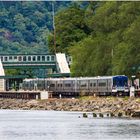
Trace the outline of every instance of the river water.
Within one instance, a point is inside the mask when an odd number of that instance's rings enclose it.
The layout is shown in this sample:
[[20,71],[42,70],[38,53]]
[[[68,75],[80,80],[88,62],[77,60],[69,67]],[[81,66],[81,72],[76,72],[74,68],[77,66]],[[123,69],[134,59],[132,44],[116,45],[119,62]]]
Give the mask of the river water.
[[140,140],[140,120],[136,119],[123,119],[101,118],[92,118],[91,116],[88,118],[84,118],[82,117],[82,113],[74,112],[68,112],[46,111],[31,111],[11,110],[0,110],[0,140],[106,140]]

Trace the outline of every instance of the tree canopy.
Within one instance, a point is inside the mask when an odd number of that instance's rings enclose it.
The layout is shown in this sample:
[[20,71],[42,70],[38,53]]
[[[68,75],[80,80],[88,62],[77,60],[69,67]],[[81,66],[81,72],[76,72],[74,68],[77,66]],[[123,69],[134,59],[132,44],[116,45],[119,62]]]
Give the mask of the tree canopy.
[[0,1],[0,49],[1,53],[5,54],[10,53],[47,53],[48,51],[48,37],[49,33],[53,30],[52,23],[52,3],[54,3],[55,7],[56,14],[59,10],[64,9],[69,6],[72,2],[55,1],[57,2],[45,1]]
[[[140,39],[139,41],[140,29],[139,25],[140,21],[140,3],[135,1],[126,1],[98,1],[80,2],[55,1],[55,14],[56,48],[57,52],[65,52],[71,55],[73,59],[73,63],[71,67],[72,75],[75,76],[91,76],[104,75],[125,74],[129,76],[140,71]],[[37,53],[54,52],[54,48],[53,39],[54,36],[52,18],[52,2],[46,1],[39,1],[35,2],[29,1],[19,1],[15,2],[9,1],[0,1],[0,49],[1,53]]]
[[140,2],[122,2],[118,1],[112,2],[95,2],[91,1],[86,8],[76,7],[70,7],[61,12],[56,15],[56,28],[57,36],[56,38],[58,47],[60,51],[65,52],[69,51],[69,52],[73,59],[73,63],[71,67],[72,75],[77,76],[85,76],[106,75],[121,74],[132,75],[134,72],[131,68],[135,67],[135,72],[139,71],[140,67],[139,63],[140,61],[140,42],[139,38],[140,30],[139,24],[140,20]]

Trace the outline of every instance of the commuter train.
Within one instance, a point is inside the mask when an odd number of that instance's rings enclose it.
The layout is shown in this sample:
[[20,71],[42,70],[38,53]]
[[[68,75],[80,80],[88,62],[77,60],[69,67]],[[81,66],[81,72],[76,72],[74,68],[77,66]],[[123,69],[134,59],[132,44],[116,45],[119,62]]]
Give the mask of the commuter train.
[[24,90],[45,90],[52,91],[53,93],[53,95],[60,95],[60,94],[64,96],[77,96],[81,94],[88,95],[112,95],[116,96],[120,95],[124,96],[128,96],[129,95],[128,76],[118,75],[116,76],[107,76],[89,77],[70,78],[56,78],[38,79],[26,79],[23,81],[22,88]]

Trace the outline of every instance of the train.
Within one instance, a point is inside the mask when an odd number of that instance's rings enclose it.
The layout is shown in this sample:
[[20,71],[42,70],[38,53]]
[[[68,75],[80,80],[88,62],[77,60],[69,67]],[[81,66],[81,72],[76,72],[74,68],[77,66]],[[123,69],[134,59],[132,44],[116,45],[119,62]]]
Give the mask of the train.
[[24,79],[22,85],[22,89],[25,90],[44,90],[51,91],[55,97],[61,94],[63,96],[73,96],[86,95],[109,96],[109,95],[116,96],[120,96],[118,95],[125,96],[129,96],[129,92],[128,77],[124,75],[117,75],[113,76],[106,76],[88,77],[80,77],[62,78],[46,78],[28,79]]

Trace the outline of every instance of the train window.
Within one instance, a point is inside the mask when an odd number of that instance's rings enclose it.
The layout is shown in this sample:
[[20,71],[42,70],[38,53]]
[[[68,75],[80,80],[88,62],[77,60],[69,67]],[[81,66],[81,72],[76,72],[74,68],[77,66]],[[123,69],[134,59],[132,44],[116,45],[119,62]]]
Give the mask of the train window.
[[87,85],[87,81],[83,80],[85,81],[80,81],[79,84],[80,82],[80,87],[86,87]]
[[106,83],[104,82],[100,83],[99,82],[99,86],[106,86]]
[[65,84],[65,87],[71,87],[71,84]]
[[93,87],[91,86],[96,87],[96,83],[90,83],[90,87]]
[[81,87],[86,87],[88,85],[84,84],[81,84]]
[[124,80],[124,85],[127,86],[128,86],[128,84],[127,80]]
[[113,80],[113,86],[116,86],[116,80]]
[[56,86],[61,87],[62,87],[62,84],[59,84]]
[[55,84],[50,84],[50,87],[55,87]]

